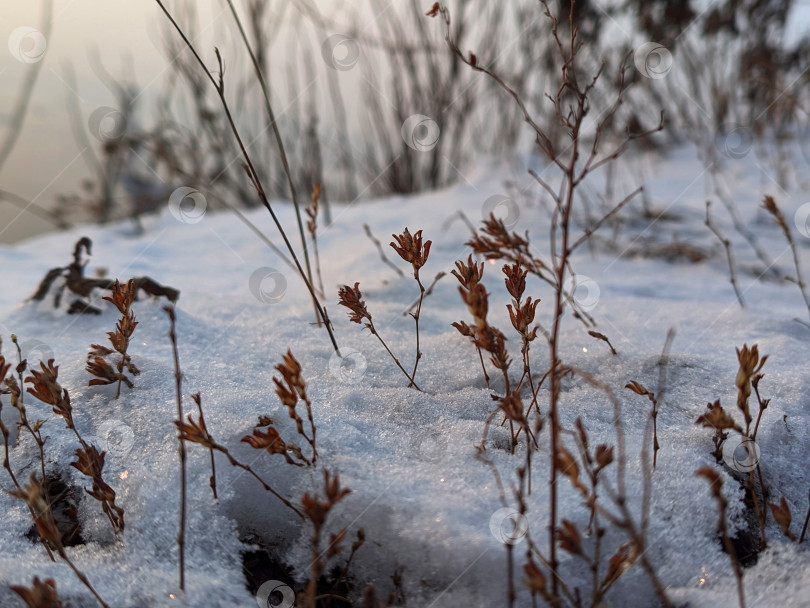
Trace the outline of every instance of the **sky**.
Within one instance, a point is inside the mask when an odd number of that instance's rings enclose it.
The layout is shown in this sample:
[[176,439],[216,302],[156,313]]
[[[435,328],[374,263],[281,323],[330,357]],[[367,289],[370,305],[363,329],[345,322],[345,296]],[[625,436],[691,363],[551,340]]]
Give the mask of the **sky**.
[[[140,88],[141,107],[146,108],[163,87],[170,72],[162,44],[166,20],[154,0],[107,0],[103,2],[87,0],[53,0],[53,17],[43,65],[18,143],[5,165],[0,170],[0,188],[47,207],[52,204],[57,194],[77,192],[81,179],[89,173],[72,132],[67,103],[68,97],[76,100],[85,118],[100,106],[115,106],[115,99],[92,69],[91,54],[95,54],[113,76],[131,75]],[[9,49],[0,47],[0,72],[5,86],[0,87],[0,138],[8,125],[9,113],[25,73],[31,66],[15,59],[11,47],[20,28],[41,28],[42,1],[0,0],[0,39],[10,41]],[[0,243],[13,242],[50,228],[50,224],[28,214],[20,216],[19,209],[0,200]],[[204,34],[214,34],[206,42],[208,47],[221,43],[224,1],[195,1]],[[810,3],[802,2],[796,6],[787,39],[794,38],[806,31],[810,13]],[[323,12],[345,15],[346,11],[336,10],[339,0],[317,0],[316,4]],[[75,70],[77,81],[75,88],[68,84],[65,73],[69,64]],[[168,2],[169,6],[181,7],[183,3]],[[14,230],[2,230],[13,221]],[[341,73],[341,79],[357,76]]]

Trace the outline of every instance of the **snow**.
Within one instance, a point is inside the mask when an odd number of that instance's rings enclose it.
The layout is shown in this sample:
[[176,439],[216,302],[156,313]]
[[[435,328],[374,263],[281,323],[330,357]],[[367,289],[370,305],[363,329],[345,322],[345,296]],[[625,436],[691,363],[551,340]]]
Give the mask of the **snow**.
[[[403,314],[418,294],[415,282],[387,244],[390,233],[420,229],[434,244],[421,276],[428,280],[468,255],[466,225],[453,217],[461,210],[477,224],[490,196],[510,195],[518,212],[513,230],[529,231],[538,256],[548,251],[547,214],[522,167],[482,163],[460,185],[440,191],[334,207],[334,223],[318,233],[327,307],[347,364],[335,358],[325,332],[315,327],[311,304],[302,282],[231,213],[211,210],[187,224],[168,210],[144,221],[145,233],[135,234],[131,225],[89,226],[0,248],[0,332],[6,357],[12,356],[11,332],[40,357],[55,357],[63,386],[69,390],[79,431],[109,451],[104,472],[126,514],[127,527],[116,542],[98,505],[86,497],[79,508],[87,543],[67,550],[110,606],[252,606],[257,601],[246,589],[240,553],[248,548],[239,538],[252,533],[293,569],[288,586],[307,580],[310,531],[249,476],[218,458],[219,502],[210,494],[208,453],[190,445],[186,592],[179,592],[177,575],[178,477],[173,368],[164,302],[142,299],[133,307],[139,324],[130,352],[141,373],[116,402],[113,387],[88,387],[84,361],[89,344],[103,342],[118,316],[113,307],[94,299],[104,310],[102,316],[69,316],[50,304],[25,301],[47,270],[69,261],[74,241],[84,234],[94,241],[90,270],[100,266],[120,278],[145,274],[179,289],[178,335],[186,411],[194,411],[188,393],[200,391],[208,427],[215,438],[292,500],[321,489],[322,467],[336,473],[352,493],[330,514],[329,532],[348,525],[348,543],[360,527],[369,539],[354,559],[351,574],[357,594],[370,581],[385,595],[393,573],[401,567],[409,606],[457,607],[506,605],[506,551],[490,528],[501,505],[494,476],[474,455],[493,405],[472,345],[449,324],[469,317],[452,276],[442,279],[424,303],[421,322],[423,356],[416,379],[425,392],[414,391],[374,337],[352,324],[337,303],[337,286],[358,281],[378,331],[408,369],[414,361],[413,319]],[[640,452],[649,414],[648,400],[622,388],[632,379],[655,389],[659,356],[668,328],[677,328],[657,427],[661,446],[654,475],[648,555],[676,606],[736,606],[736,579],[716,537],[717,510],[706,481],[693,475],[702,465],[714,465],[710,432],[693,424],[707,403],[718,398],[733,412],[737,364],[734,348],[756,343],[769,357],[760,389],[771,401],[758,437],[763,472],[776,500],[786,496],[797,533],[806,513],[810,474],[805,466],[810,436],[806,365],[810,352],[807,329],[793,318],[808,318],[796,285],[756,279],[761,266],[732,226],[720,203],[712,205],[713,220],[732,241],[747,309],[740,309],[729,283],[725,258],[714,236],[703,226],[706,176],[692,149],[685,146],[665,155],[627,156],[622,162],[623,180],[634,186],[644,183],[652,207],[669,212],[671,220],[645,220],[636,200],[624,211],[618,232],[606,225],[593,249],[582,248],[573,267],[594,282],[592,315],[619,352],[615,357],[569,316],[564,323],[562,359],[607,383],[621,400],[627,455],[628,502],[638,519],[642,488]],[[293,438],[296,430],[272,391],[273,367],[289,347],[301,363],[313,402],[320,457],[316,469],[293,468],[240,442],[261,415],[271,415],[284,438]],[[97,605],[63,562],[50,563],[41,547],[25,537],[31,518],[20,501],[0,492],[0,606],[19,606],[7,585],[28,584],[33,576],[56,578],[60,596],[76,606]],[[744,574],[748,606],[809,606],[810,567],[806,546],[789,543],[769,517],[768,548]],[[801,179],[786,193],[769,180],[770,168],[753,153],[723,169],[739,212],[784,273],[793,273],[790,255],[778,230],[758,207],[763,193],[773,193],[790,221],[803,203]],[[593,443],[616,444],[613,411],[605,396],[586,383],[574,379],[563,386],[560,421],[566,429],[581,415]],[[49,408],[28,396],[29,419],[45,418],[47,466],[84,488],[86,479],[70,467],[76,440]],[[527,523],[540,547],[547,547],[548,437],[544,432],[536,457]],[[500,264],[485,265],[491,321],[505,332],[514,358],[521,343],[509,326]],[[636,565],[607,596],[608,605],[654,605],[655,599],[644,571]],[[705,262],[689,263],[620,253],[681,240],[712,254]],[[509,485],[522,454],[509,455],[507,430],[493,425],[487,453]],[[560,482],[560,512],[583,530],[589,513],[567,479]],[[720,467],[732,532],[743,526],[743,490]],[[12,449],[11,461],[22,480],[39,467],[34,444],[24,435]],[[383,263],[360,227],[366,222],[407,275],[402,279]],[[562,571],[568,582],[589,589],[587,567],[562,553]],[[549,326],[551,293],[548,285],[532,280],[526,293],[540,298],[539,321]],[[269,215],[262,209],[247,213],[248,218],[277,241]],[[534,370],[544,370],[549,356],[538,339],[532,352]],[[280,200],[275,210],[294,235],[292,208]],[[795,231],[802,261],[810,269],[810,240]],[[612,528],[605,539],[607,556],[626,538]],[[797,153],[795,175],[807,175],[807,164]],[[529,605],[529,595],[519,586],[518,606]],[[525,543],[515,550],[518,566],[524,562]],[[2,419],[14,425],[6,398]],[[593,202],[603,186],[597,182],[589,193]],[[518,191],[508,194],[505,181],[518,184]]]

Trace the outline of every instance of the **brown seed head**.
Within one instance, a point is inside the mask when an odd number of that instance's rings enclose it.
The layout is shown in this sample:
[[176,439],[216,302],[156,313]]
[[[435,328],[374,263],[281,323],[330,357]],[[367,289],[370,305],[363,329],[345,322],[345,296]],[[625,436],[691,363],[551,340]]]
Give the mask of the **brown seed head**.
[[463,261],[455,261],[456,270],[450,271],[458,280],[463,287],[469,290],[474,285],[480,282],[483,276],[484,264],[474,262],[471,253],[466,263]]
[[31,588],[14,585],[9,588],[22,598],[28,608],[62,608],[63,605],[57,594],[56,583],[52,578],[48,578],[42,581],[36,575],[33,579]]
[[342,286],[339,290],[339,304],[350,310],[350,320],[355,323],[361,324],[364,318],[371,322],[372,318],[367,309],[366,304],[362,299],[362,295],[359,289],[359,282],[356,282],[353,287],[346,285]]
[[390,244],[403,260],[412,264],[415,273],[425,264],[428,258],[432,241],[426,241],[423,246],[422,237],[422,229],[411,235],[407,227],[401,235],[392,234],[396,242],[391,242]]
[[506,275],[505,282],[507,290],[516,301],[520,301],[525,290],[526,286],[526,277],[528,270],[524,269],[519,262],[509,265],[504,265],[501,271]]

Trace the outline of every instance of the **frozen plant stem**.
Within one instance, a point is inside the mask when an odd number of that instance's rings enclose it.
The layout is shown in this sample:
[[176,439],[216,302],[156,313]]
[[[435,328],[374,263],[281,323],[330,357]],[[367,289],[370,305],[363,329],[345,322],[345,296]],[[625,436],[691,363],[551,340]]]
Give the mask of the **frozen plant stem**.
[[[799,544],[803,542],[808,528],[808,524],[810,523],[810,506],[809,504],[807,513],[799,540]],[[810,494],[808,498],[810,501]]]
[[415,386],[415,379],[419,361],[421,359],[419,322],[422,304],[426,291],[420,279],[419,270],[427,262],[432,241],[428,240],[422,245],[422,231],[418,230],[412,236],[407,227],[401,235],[392,235],[396,242],[391,242],[390,246],[397,252],[404,261],[411,263],[414,278],[418,285],[420,293],[415,312],[410,314],[415,319],[416,342],[416,352],[413,370],[410,375],[411,381],[409,387]]
[[234,458],[226,447],[219,444],[215,441],[208,431],[202,418],[196,422],[192,419],[192,415],[188,414],[185,421],[181,419],[174,422],[183,440],[201,445],[206,448],[217,451],[225,455],[231,465],[240,468],[248,473],[256,479],[261,484],[264,489],[272,494],[300,517],[303,518],[303,514],[285,498],[279,494],[262,479],[250,466],[240,462]]
[[[4,450],[3,466],[8,473],[17,491],[23,491],[21,487],[10,463],[10,433],[0,417],[0,434],[3,436]],[[12,388],[6,381],[6,376],[12,364],[6,362],[5,358],[0,353],[0,416],[2,415],[2,395],[7,393],[12,392]],[[40,541],[48,554],[51,561],[55,561],[53,554],[45,539],[40,537]],[[34,520],[36,518],[32,507],[27,504],[28,510]],[[6,383],[6,388],[1,387]],[[0,346],[3,344],[0,338]],[[17,394],[20,390],[17,386]],[[44,463],[43,465],[43,476],[44,474]]]
[[[213,448],[209,447],[209,451],[211,467],[211,475],[209,479],[209,483],[215,500],[218,499],[216,479],[216,473],[214,453]],[[205,428],[205,424],[203,412],[201,404],[201,397],[199,392],[191,395],[197,406],[200,418],[200,423],[203,428]]]
[[732,254],[730,240],[721,234],[718,228],[711,223],[710,210],[711,201],[706,200],[706,217],[704,223],[718,239],[724,248],[729,269],[729,279],[742,309],[746,307],[737,283],[734,261]]
[[[181,470],[180,522],[177,539],[179,556],[179,585],[181,590],[185,590],[185,554],[186,502],[186,454],[183,434],[178,432],[180,466]],[[182,382],[176,332],[176,314],[173,306],[165,306],[164,310],[168,315],[170,322],[169,336],[173,351],[177,412],[177,420],[182,422],[183,418],[182,395]]]
[[368,224],[364,222],[363,228],[366,235],[372,242],[375,246],[383,263],[384,263],[395,271],[399,277],[404,277],[404,272],[392,262],[386,255],[379,240],[373,234]]
[[[28,431],[34,439],[38,447],[40,459],[40,467],[43,483],[47,491],[48,486],[45,472],[44,445],[45,441],[41,435],[40,426],[45,423],[37,421],[33,428],[28,422],[24,401],[24,392],[20,389],[24,386],[23,375],[24,368],[29,366],[27,362],[23,363],[21,348],[16,335],[12,333],[11,338],[16,348],[18,364],[18,378],[19,384],[13,382],[13,379],[6,383],[11,396],[12,407],[18,410],[20,421],[20,426]],[[0,346],[3,344],[0,339]]]
[[349,316],[352,322],[363,325],[377,338],[394,361],[397,366],[409,380],[409,386],[421,391],[418,385],[414,382],[413,378],[402,365],[379,334],[374,326],[371,314],[368,310],[366,304],[362,299],[362,294],[359,288],[359,283],[356,282],[353,287],[346,285],[342,286],[339,290],[339,304],[347,308],[351,311]]
[[[574,15],[574,2],[571,2],[567,22],[568,40],[558,32],[558,21],[546,0],[541,0],[556,48],[560,73],[558,89],[546,96],[554,103],[557,121],[566,133],[567,146],[563,151],[535,120],[518,93],[497,74],[482,64],[474,53],[464,54],[452,36],[450,14],[443,1],[436,2],[426,15],[440,18],[444,26],[445,41],[455,56],[475,71],[483,72],[513,99],[525,122],[532,128],[538,148],[563,174],[560,189],[553,188],[537,174],[533,176],[554,201],[550,230],[551,283],[554,289],[552,326],[547,338],[549,346],[549,409],[550,435],[549,550],[548,568],[551,575],[551,605],[556,608],[561,605],[557,552],[557,464],[560,441],[559,406],[560,384],[560,330],[566,304],[570,304],[578,315],[574,293],[566,294],[564,287],[572,253],[593,234],[591,230],[575,240],[572,235],[571,218],[576,189],[591,172],[619,157],[633,140],[644,137],[663,128],[663,114],[657,128],[633,133],[628,129],[620,142],[606,152],[598,153],[606,146],[601,137],[610,131],[610,125],[623,101],[623,94],[627,86],[627,57],[622,63],[617,84],[618,92],[610,105],[596,118],[590,149],[581,148],[580,134],[586,125],[586,117],[591,108],[593,90],[604,69],[603,63],[593,75],[585,75],[577,62],[580,45],[577,36],[578,30]],[[597,222],[596,228],[638,193],[638,189],[620,201],[603,219]]]
[[718,512],[719,510],[717,529],[719,536],[720,534],[726,552],[729,556],[737,583],[739,604],[741,608],[745,608],[745,603],[743,583],[743,570],[738,558],[733,544],[728,534],[726,522],[726,513],[728,502],[721,490],[723,483],[722,479],[716,471],[710,467],[704,466],[697,471],[696,475],[701,476],[709,481],[713,495],[718,505]]
[[[799,258],[794,240],[783,213],[776,204],[775,200],[770,196],[765,195],[763,202],[763,208],[773,216],[774,220],[780,228],[789,246],[791,251],[795,269],[796,277],[786,277],[798,286],[809,314],[810,314],[810,296],[808,295],[800,266]],[[803,324],[810,325],[808,322]]]
[[[305,209],[308,217],[307,226],[312,243],[319,289],[319,294],[323,295],[324,291],[317,235],[317,220],[319,213],[322,192],[320,183],[316,183],[313,187],[310,205]],[[317,320],[320,325],[320,317]]]
[[326,329],[335,353],[341,355],[330,323],[323,308],[316,295],[311,281],[302,266],[281,223],[270,204],[258,173],[238,131],[225,96],[224,80],[222,60],[217,48],[216,53],[219,64],[219,81],[215,79],[202,60],[197,51],[161,0],[155,0],[180,36],[184,43],[192,53],[208,79],[216,89],[219,98],[232,132],[237,142],[244,160],[244,164],[249,180],[256,190],[262,204],[268,211],[288,250],[300,276],[304,282],[312,298],[320,318]]
[[108,604],[106,604],[91,584],[83,572],[78,569],[67,554],[61,540],[61,535],[57,527],[52,510],[47,500],[44,488],[36,478],[36,474],[32,473],[28,484],[23,488],[12,490],[10,494],[25,501],[34,516],[34,521],[37,531],[42,539],[51,545],[59,556],[63,559],[82,583],[94,596],[103,608],[108,608]]

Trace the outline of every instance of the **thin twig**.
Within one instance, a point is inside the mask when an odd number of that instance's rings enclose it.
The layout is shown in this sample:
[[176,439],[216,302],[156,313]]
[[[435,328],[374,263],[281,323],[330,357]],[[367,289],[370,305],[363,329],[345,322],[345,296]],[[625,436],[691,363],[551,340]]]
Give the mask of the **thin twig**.
[[[283,143],[271,103],[268,88],[263,73],[259,66],[256,56],[248,39],[241,21],[231,0],[226,0],[239,30],[240,35],[249,54],[254,70],[262,91],[265,107],[279,151],[280,157],[293,204],[304,256],[307,273],[307,279],[311,285],[313,282],[313,277],[301,212],[288,161]],[[318,305],[313,301],[317,317]],[[312,299],[315,300],[315,294]]]
[[368,224],[364,222],[363,228],[368,238],[373,242],[379,253],[382,261],[396,272],[400,278],[405,276],[404,272],[391,261],[385,254],[381,243],[373,234]]
[[[180,433],[178,433],[180,463],[181,467],[181,494],[180,517],[180,526],[177,538],[179,557],[179,585],[181,590],[185,590],[185,551],[186,505],[186,456],[185,443]],[[175,381],[177,412],[177,420],[183,421],[182,392],[182,374],[180,366],[176,332],[176,314],[173,306],[165,306],[164,309],[170,320],[169,336],[172,346],[175,374],[174,372]]]
[[736,276],[734,261],[732,253],[730,240],[722,235],[717,227],[711,222],[710,213],[709,214],[711,201],[706,200],[706,217],[704,223],[716,236],[724,248],[729,269],[730,281],[734,290],[741,308],[745,308],[746,306],[738,286]]
[[324,324],[335,352],[339,355],[340,352],[329,321],[315,293],[312,283],[303,269],[284,229],[270,204],[257,171],[254,166],[236,126],[230,111],[230,107],[225,99],[221,57],[217,49],[216,53],[220,66],[219,83],[211,74],[195,48],[161,0],[155,0],[180,36],[183,41],[192,53],[208,79],[216,89],[232,132],[239,146],[249,178],[256,190],[261,202],[265,206],[279,231],[300,275],[312,297],[318,312]]
[[[212,490],[214,499],[217,500],[218,498],[216,480],[216,473],[214,453],[213,448],[209,447],[210,460],[211,466],[211,475],[209,479],[209,484]],[[200,418],[200,424],[204,426],[204,416],[201,404],[201,398],[200,393],[195,393],[191,395],[197,406]]]

